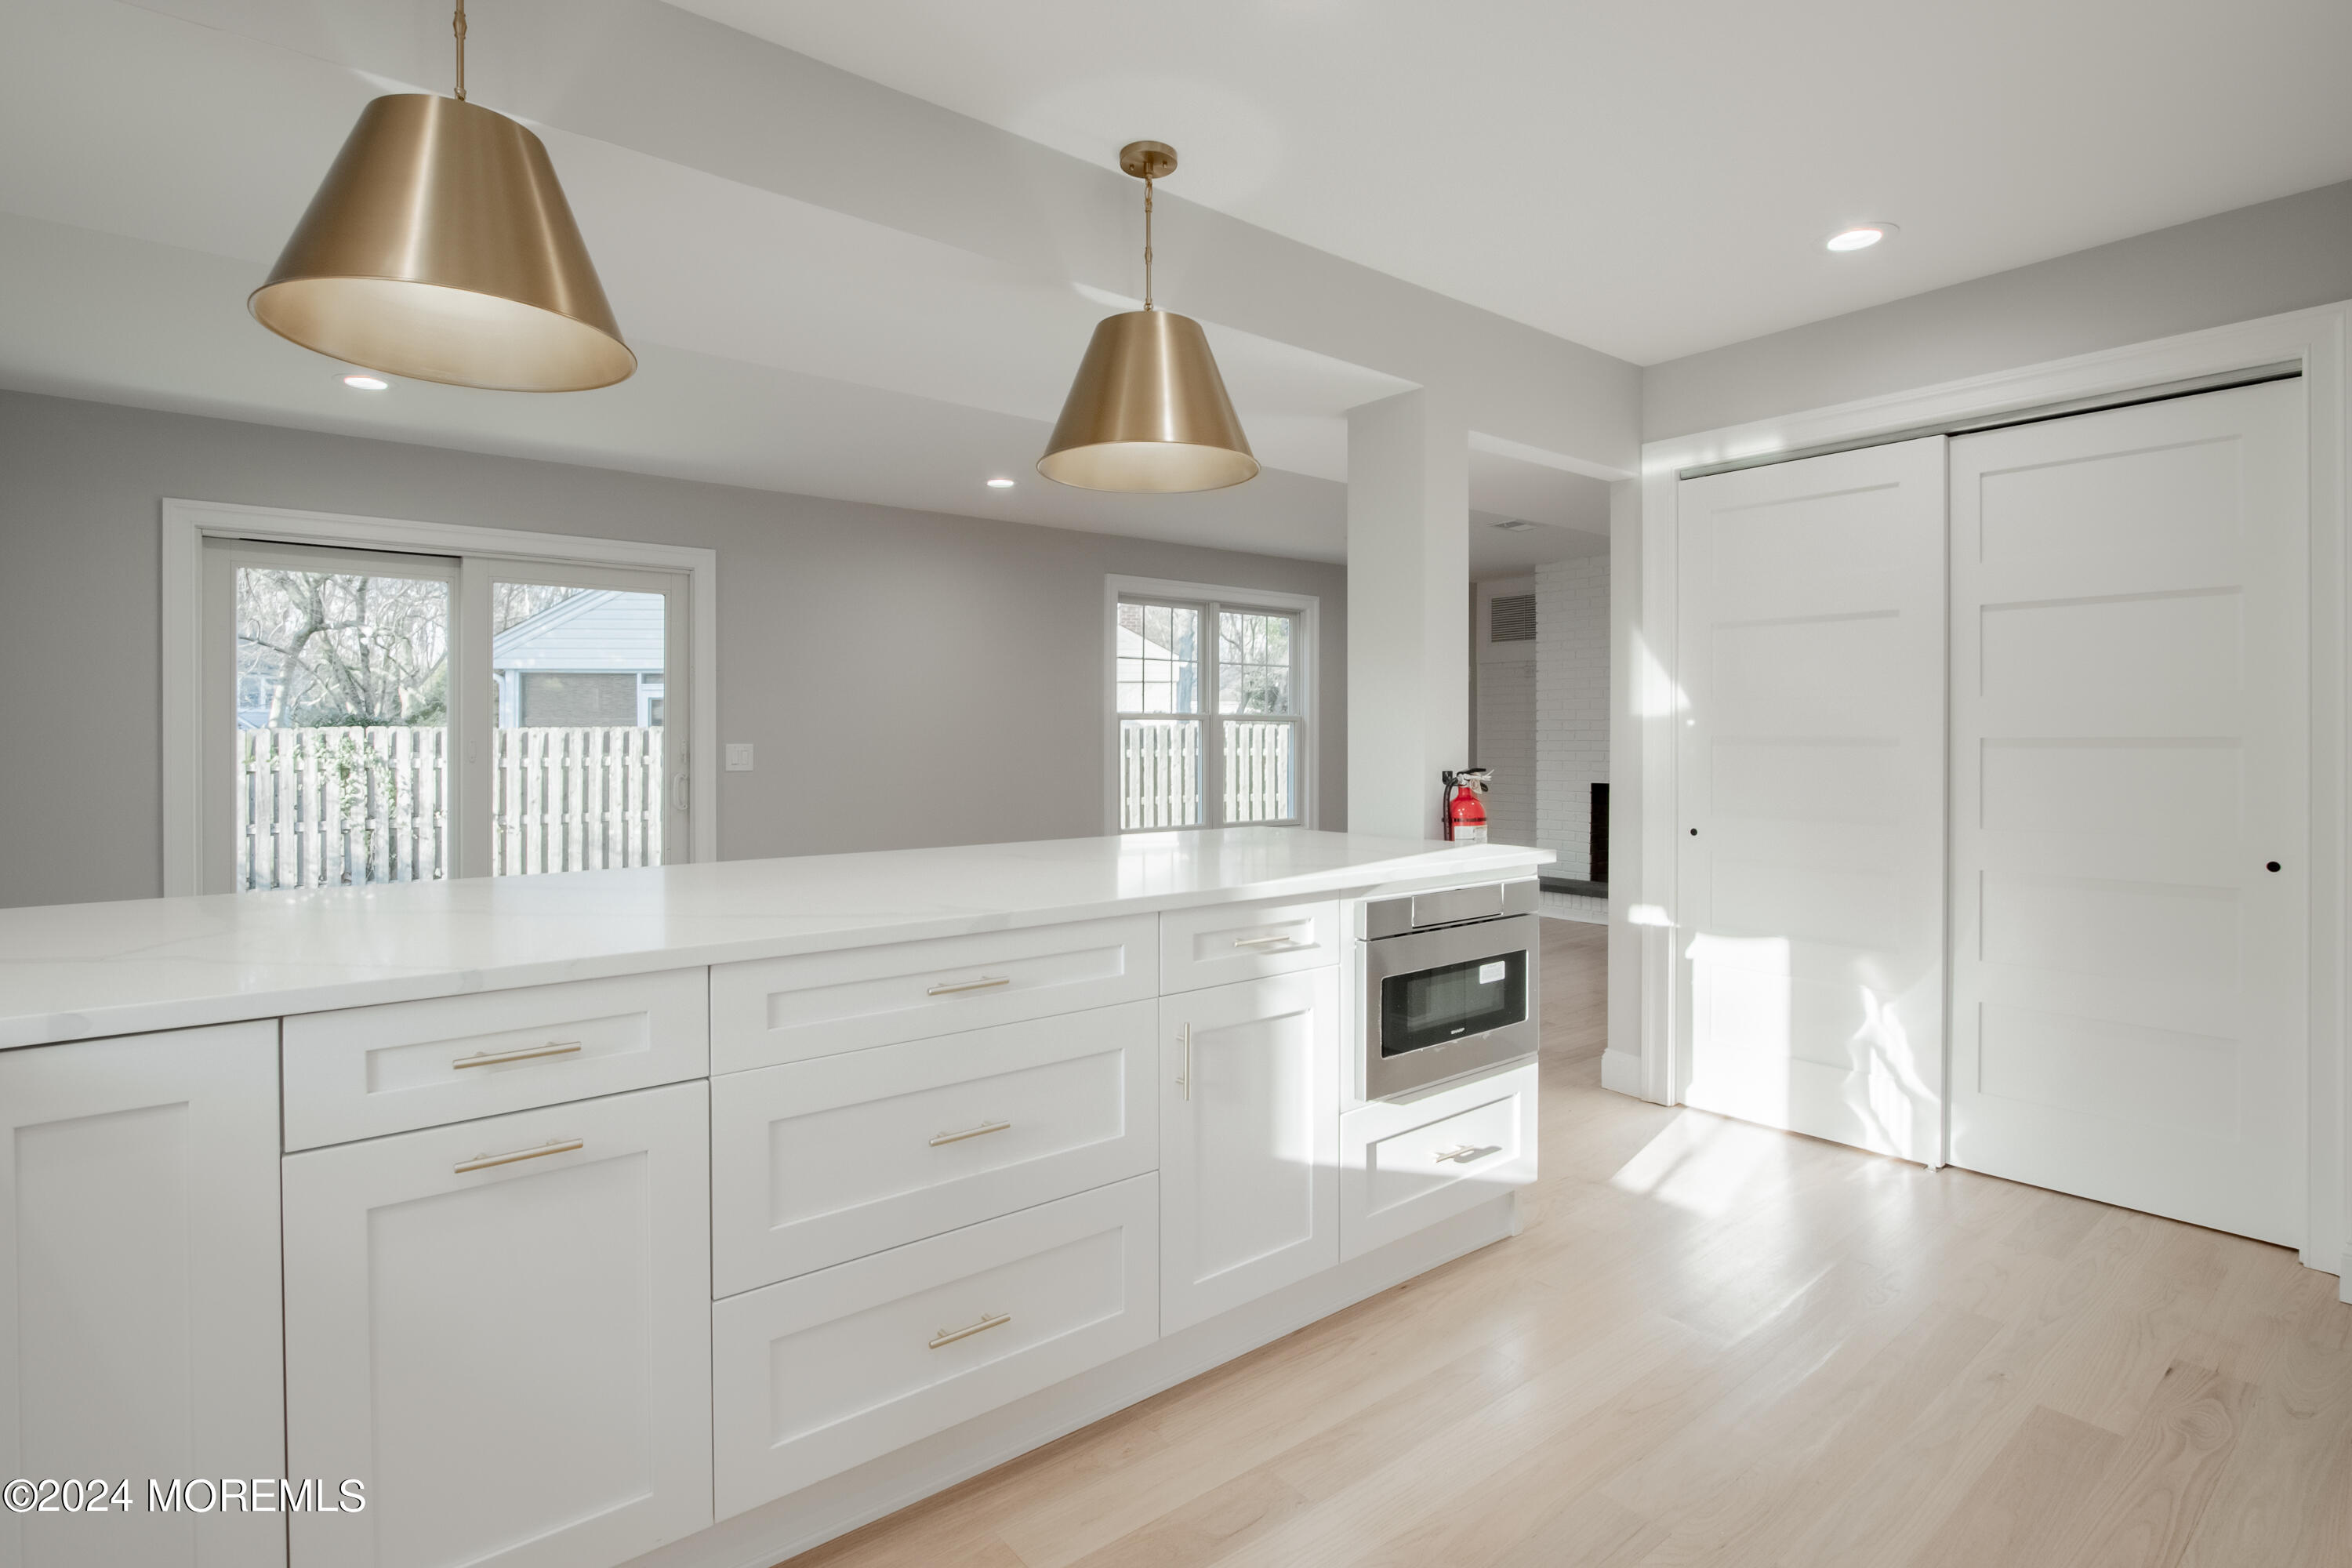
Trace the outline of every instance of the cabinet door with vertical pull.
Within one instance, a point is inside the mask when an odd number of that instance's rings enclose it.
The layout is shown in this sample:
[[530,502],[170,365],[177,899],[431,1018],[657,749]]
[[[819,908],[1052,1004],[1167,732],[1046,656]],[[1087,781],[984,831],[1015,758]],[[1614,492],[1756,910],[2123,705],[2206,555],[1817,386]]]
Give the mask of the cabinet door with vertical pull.
[[365,1563],[370,1568],[607,1568],[709,1523],[708,1085],[697,1081],[288,1155],[283,1173],[289,1476],[366,1483],[364,1511],[293,1516],[292,1561],[302,1568]]
[[1163,997],[1160,1003],[1160,1149],[1162,1210],[1162,1332],[1174,1331],[1334,1266],[1339,1261],[1337,1147],[1339,1053],[1336,970],[1326,967]]

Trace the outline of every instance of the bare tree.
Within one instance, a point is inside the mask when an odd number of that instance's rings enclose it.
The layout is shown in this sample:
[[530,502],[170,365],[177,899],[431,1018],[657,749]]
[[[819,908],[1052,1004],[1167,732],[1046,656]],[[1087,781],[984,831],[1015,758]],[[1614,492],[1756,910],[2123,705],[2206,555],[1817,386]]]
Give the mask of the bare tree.
[[282,727],[429,723],[446,716],[449,589],[442,581],[357,574],[309,573],[271,568],[246,568],[237,574],[237,629],[241,669],[260,662],[273,668],[268,722]]

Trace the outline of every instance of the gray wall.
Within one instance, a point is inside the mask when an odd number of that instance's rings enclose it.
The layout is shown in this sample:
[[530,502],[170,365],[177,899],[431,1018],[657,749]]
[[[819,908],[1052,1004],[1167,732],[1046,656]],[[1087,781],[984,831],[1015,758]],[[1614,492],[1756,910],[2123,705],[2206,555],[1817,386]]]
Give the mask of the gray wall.
[[1659,439],[2352,299],[2352,181],[2137,237],[1650,367],[1643,374],[1643,439]]
[[1346,823],[1344,567],[801,497],[18,394],[0,395],[0,906],[142,897],[160,893],[160,500],[171,497],[697,545],[719,552],[719,740],[757,743],[757,772],[719,775],[720,851],[729,858],[1091,835],[1102,831],[1102,584],[1106,574],[1129,574],[1320,595],[1318,792],[1324,827]]

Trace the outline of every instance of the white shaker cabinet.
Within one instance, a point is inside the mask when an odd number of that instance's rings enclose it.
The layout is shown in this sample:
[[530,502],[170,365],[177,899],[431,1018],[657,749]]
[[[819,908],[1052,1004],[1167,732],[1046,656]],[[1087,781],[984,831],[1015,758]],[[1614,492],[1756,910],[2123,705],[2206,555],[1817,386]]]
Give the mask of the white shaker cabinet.
[[1172,1332],[1337,1265],[1339,1254],[1336,1161],[1339,1071],[1338,972],[1328,966],[1161,998],[1160,1058],[1162,1332]]
[[278,1233],[277,1025],[264,1022],[0,1051],[0,1477],[129,1480],[134,1498],[131,1512],[0,1514],[0,1565],[74,1564],[79,1568],[251,1568],[285,1562],[282,1514],[149,1510],[148,1479],[279,1477],[284,1475]]
[[284,1160],[289,1474],[368,1481],[364,1512],[295,1516],[290,1538],[297,1568],[607,1568],[710,1523],[708,1086],[698,1080],[292,1154]]

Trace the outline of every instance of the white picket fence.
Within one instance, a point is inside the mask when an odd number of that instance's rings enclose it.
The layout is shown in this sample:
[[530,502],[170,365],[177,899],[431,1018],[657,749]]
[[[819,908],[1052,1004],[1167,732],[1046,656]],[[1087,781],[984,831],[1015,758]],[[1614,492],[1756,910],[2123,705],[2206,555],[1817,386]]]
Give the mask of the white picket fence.
[[[1130,830],[1198,826],[1202,820],[1201,731],[1195,720],[1122,720],[1120,727],[1119,783],[1121,826]],[[1297,792],[1296,723],[1229,719],[1223,721],[1225,821],[1232,824],[1289,820],[1297,817]]]
[[1239,824],[1288,820],[1297,816],[1295,723],[1228,720],[1223,724],[1226,822]]
[[663,730],[657,728],[510,728],[498,731],[493,779],[493,871],[499,875],[661,865],[665,811]]
[[[448,739],[444,728],[381,726],[239,731],[237,886],[247,889],[334,886],[440,879],[450,874]],[[526,728],[496,731],[492,764],[492,870],[506,874],[661,864],[664,815],[662,730]]]
[[1202,764],[1199,726],[1194,721],[1121,721],[1119,773],[1122,828],[1145,829],[1195,826],[1202,821]]

